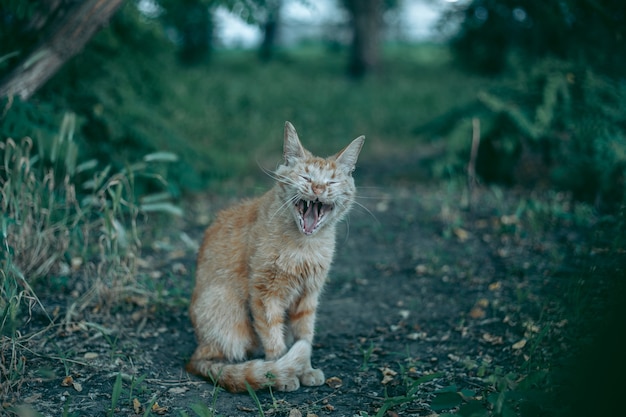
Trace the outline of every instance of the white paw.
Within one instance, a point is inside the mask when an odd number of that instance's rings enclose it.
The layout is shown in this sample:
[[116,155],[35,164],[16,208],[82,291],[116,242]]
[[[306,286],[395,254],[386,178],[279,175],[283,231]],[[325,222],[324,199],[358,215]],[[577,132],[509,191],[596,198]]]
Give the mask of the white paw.
[[300,381],[303,386],[319,386],[323,384],[325,380],[324,372],[319,369],[313,369],[311,368],[303,373],[300,377]]
[[298,390],[300,386],[300,382],[298,378],[294,376],[295,377],[286,377],[276,382],[273,388],[279,391],[288,391],[286,392]]

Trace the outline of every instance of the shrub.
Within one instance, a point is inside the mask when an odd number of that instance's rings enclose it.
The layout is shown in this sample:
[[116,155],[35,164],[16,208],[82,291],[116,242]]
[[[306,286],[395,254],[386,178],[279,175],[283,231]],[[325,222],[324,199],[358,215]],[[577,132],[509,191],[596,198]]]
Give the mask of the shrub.
[[439,168],[439,173],[462,172],[468,160],[472,131],[471,117],[480,119],[480,147],[477,163],[477,170],[484,180],[535,186],[543,184],[572,192],[576,198],[592,202],[599,208],[615,211],[623,201],[626,184],[626,85],[569,62],[547,59],[538,63],[528,71],[522,71],[510,81],[488,90],[480,91],[477,96],[477,103],[459,119],[439,132],[444,135],[449,145],[445,168]]

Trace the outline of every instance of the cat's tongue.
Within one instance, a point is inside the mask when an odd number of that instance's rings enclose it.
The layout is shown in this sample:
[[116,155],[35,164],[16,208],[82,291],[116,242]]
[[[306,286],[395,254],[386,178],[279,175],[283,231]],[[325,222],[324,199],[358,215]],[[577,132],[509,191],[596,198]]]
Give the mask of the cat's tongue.
[[320,212],[320,208],[323,204],[320,202],[310,202],[307,209],[303,215],[303,225],[305,233],[309,234],[312,233],[318,221]]

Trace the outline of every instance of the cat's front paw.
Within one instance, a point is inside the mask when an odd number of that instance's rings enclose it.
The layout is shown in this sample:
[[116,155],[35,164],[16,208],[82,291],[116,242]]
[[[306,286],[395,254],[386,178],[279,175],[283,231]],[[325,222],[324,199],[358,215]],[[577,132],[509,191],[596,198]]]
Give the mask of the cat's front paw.
[[284,391],[289,392],[298,390],[300,386],[300,382],[297,377],[293,376],[294,377],[286,377],[275,383],[273,387],[274,388],[279,391]]
[[299,378],[300,382],[303,386],[319,386],[323,384],[325,380],[324,372],[319,369],[315,369],[311,368],[303,373]]

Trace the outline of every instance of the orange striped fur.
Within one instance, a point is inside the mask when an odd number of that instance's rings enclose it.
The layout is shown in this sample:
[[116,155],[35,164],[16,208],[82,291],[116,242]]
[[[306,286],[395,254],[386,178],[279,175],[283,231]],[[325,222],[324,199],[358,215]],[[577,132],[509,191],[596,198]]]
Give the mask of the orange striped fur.
[[311,353],[316,312],[319,296],[327,277],[335,249],[335,225],[350,209],[356,193],[352,173],[364,140],[363,136],[356,139],[340,152],[326,159],[315,157],[302,147],[294,127],[288,121],[285,126],[283,164],[272,174],[276,181],[275,186],[262,196],[220,212],[212,225],[206,230],[197,261],[196,280],[190,307],[190,316],[195,330],[198,346],[187,365],[187,371],[208,378],[232,392],[245,391],[249,385],[254,390],[270,386],[281,391],[294,391],[302,385],[315,386],[323,384],[325,379],[322,371],[311,367]]

